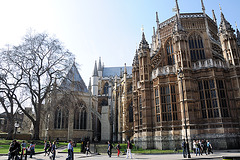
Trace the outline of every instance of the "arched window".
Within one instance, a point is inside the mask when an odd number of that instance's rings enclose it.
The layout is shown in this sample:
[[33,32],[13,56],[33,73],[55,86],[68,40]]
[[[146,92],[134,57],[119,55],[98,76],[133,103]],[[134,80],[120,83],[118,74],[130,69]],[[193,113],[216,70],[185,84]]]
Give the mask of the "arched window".
[[54,128],[57,129],[67,129],[68,127],[68,110],[66,109],[57,108],[57,110],[55,112],[55,119]]
[[104,94],[108,94],[108,87],[109,85],[107,81],[104,86]]
[[86,129],[87,127],[87,115],[86,108],[83,103],[80,103],[79,107],[80,107],[79,109],[75,111],[74,116],[74,129]]
[[193,34],[190,36],[188,41],[189,45],[190,52],[191,58],[192,61],[196,61],[200,60],[205,59],[205,55],[203,43],[202,38],[199,34],[193,33],[195,34]]
[[170,38],[166,43],[166,47],[167,59],[167,63],[168,65],[172,65],[175,64],[175,60],[174,56],[173,52],[174,53],[172,42],[172,41]]

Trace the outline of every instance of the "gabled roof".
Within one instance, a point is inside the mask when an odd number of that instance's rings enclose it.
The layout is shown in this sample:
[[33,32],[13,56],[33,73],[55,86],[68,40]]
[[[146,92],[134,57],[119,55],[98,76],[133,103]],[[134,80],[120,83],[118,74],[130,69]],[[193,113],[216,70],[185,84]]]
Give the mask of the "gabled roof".
[[63,88],[65,90],[77,91],[84,92],[88,92],[87,88],[80,74],[79,73],[77,68],[76,67],[75,63],[73,63],[72,67],[70,69],[67,74],[65,79],[62,82],[60,86],[60,88]]

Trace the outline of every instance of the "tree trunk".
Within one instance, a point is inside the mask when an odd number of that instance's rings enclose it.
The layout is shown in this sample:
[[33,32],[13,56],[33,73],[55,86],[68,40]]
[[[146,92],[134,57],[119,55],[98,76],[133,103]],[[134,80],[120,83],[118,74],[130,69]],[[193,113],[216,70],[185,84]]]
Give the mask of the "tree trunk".
[[40,122],[41,121],[37,120],[32,124],[34,125],[34,129],[33,138],[35,140],[39,140],[40,139],[39,136],[39,132]]
[[7,128],[8,134],[6,139],[11,140],[13,139],[14,127],[14,118],[13,117],[9,117],[8,120],[7,124]]

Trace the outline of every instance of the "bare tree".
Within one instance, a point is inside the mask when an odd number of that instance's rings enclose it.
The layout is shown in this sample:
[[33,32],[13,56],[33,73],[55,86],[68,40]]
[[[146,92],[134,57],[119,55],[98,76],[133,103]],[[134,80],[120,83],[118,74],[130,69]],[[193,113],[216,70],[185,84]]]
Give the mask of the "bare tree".
[[[8,131],[7,139],[11,139],[13,138],[14,126],[15,116],[14,116],[16,108],[16,104],[14,100],[15,94],[16,94],[19,87],[20,87],[20,83],[22,79],[22,72],[16,72],[15,68],[9,63],[7,63],[7,58],[5,54],[1,54],[0,59],[1,59],[0,66],[0,103],[4,110],[6,114],[8,120],[7,127],[7,133]],[[20,100],[19,103],[21,104]]]
[[[15,94],[14,99],[18,106],[28,118],[32,121],[34,128],[34,132],[33,139],[39,139],[39,131],[41,116],[41,112],[44,101],[46,97],[51,91],[53,87],[54,80],[61,81],[73,60],[73,55],[67,50],[64,47],[58,39],[51,37],[45,33],[34,33],[30,32],[25,35],[22,43],[18,46],[14,46],[10,49],[2,52],[2,54],[6,55],[8,63],[13,65],[16,70],[22,74],[17,74],[20,81],[19,83],[21,90],[18,92],[22,94]],[[33,108],[34,116],[30,115],[25,109],[24,105],[21,104],[21,99],[29,98],[30,103]]]

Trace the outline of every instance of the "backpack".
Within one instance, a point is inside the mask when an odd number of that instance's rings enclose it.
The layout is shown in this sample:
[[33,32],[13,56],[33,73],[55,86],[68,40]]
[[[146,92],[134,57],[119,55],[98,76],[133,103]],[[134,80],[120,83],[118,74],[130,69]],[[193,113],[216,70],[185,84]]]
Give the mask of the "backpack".
[[110,149],[114,148],[113,147],[112,143],[111,145],[110,143]]

